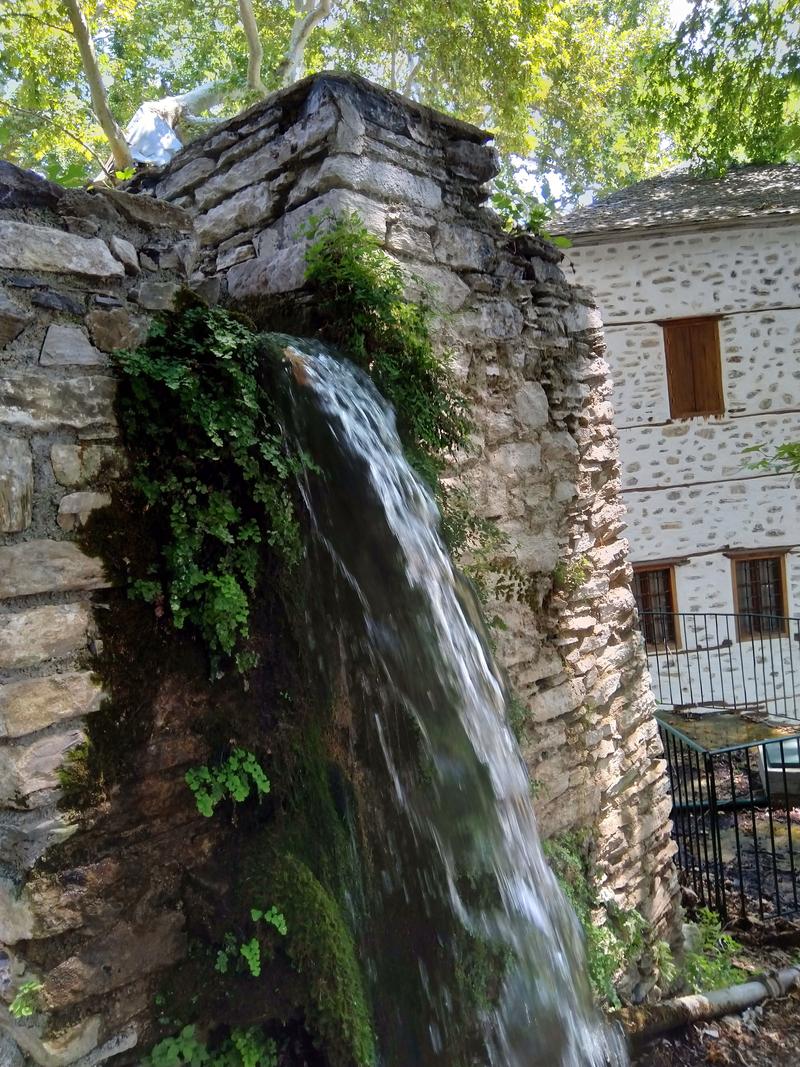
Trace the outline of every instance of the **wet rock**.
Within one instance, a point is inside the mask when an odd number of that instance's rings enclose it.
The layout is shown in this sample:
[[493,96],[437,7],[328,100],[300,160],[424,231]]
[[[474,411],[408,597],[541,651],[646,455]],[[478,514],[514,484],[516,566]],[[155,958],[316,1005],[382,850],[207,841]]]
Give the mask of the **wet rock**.
[[30,1056],[32,1063],[45,1067],[78,1067],[78,1062],[98,1047],[101,1021],[101,1016],[92,1016],[73,1025],[60,1029],[57,1034],[42,1036],[32,1026],[10,1025],[10,1032],[22,1049]]
[[4,290],[0,289],[0,349],[14,340],[32,320],[32,316],[10,298]]
[[30,667],[49,659],[61,659],[86,646],[88,632],[91,625],[91,612],[85,603],[48,605],[14,613],[0,614],[0,668],[15,669]]
[[85,555],[77,545],[71,542],[41,539],[0,547],[0,598],[30,595],[35,593],[98,589],[109,586],[101,560]]
[[138,256],[135,248],[132,243],[114,234],[109,241],[109,246],[113,255],[122,263],[126,273],[131,275],[138,274],[140,270]]
[[19,738],[45,729],[57,723],[83,717],[99,710],[103,693],[90,671],[78,671],[7,683],[0,686],[0,737]]
[[57,516],[57,524],[66,531],[72,531],[84,526],[92,512],[97,509],[108,506],[111,502],[111,497],[108,493],[86,491],[68,494],[60,500]]
[[33,465],[31,449],[27,440],[9,437],[0,437],[0,532],[21,532],[30,525],[32,516],[33,486]]
[[0,221],[0,267],[15,269],[77,274],[92,277],[121,277],[124,273],[122,265],[114,259],[105,243],[97,238],[86,238],[51,228],[6,219]]
[[81,328],[72,326],[49,325],[41,350],[39,363],[44,366],[57,366],[80,365],[87,366],[104,364],[106,359],[105,355],[92,345]]
[[125,454],[113,445],[87,443],[74,445],[61,443],[51,446],[51,462],[56,480],[65,488],[78,488],[99,478],[117,478],[125,469]]
[[113,407],[116,383],[113,378],[98,375],[68,379],[54,379],[41,374],[18,372],[0,377],[0,423],[44,431],[65,427],[80,431],[96,428],[105,428],[109,435],[113,433],[116,425]]
[[143,341],[147,332],[147,324],[141,320],[134,318],[123,308],[114,308],[110,310],[97,309],[90,312],[86,319],[91,337],[95,345],[104,352],[111,352],[121,349],[135,347]]

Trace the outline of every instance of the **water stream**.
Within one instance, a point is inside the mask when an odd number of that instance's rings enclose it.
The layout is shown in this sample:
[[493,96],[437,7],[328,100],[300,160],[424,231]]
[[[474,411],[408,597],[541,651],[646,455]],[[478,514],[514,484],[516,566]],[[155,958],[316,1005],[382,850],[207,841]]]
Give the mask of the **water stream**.
[[620,1041],[604,1027],[591,1003],[578,924],[542,856],[525,766],[506,718],[507,691],[493,659],[472,592],[453,566],[439,532],[439,515],[433,498],[404,458],[392,411],[364,373],[316,344],[273,335],[268,345],[282,356],[291,394],[286,430],[315,463],[300,485],[310,531],[309,566],[318,577],[319,594],[308,613],[309,645],[347,712],[353,764],[358,766],[359,847],[369,868],[363,902],[353,907],[384,1067],[618,1067],[627,1062]]

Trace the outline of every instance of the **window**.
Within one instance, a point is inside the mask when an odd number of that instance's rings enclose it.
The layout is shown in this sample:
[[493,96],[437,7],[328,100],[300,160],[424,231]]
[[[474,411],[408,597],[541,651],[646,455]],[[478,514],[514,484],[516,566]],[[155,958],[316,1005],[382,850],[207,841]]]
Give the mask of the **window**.
[[766,636],[786,633],[786,594],[784,560],[783,555],[771,555],[760,553],[750,553],[733,559],[735,603],[738,615],[739,638],[748,638],[759,635]]
[[638,565],[634,567],[633,590],[639,614],[641,628],[647,645],[677,645],[674,572],[671,566]]
[[717,318],[694,318],[662,323],[664,338],[669,399],[671,417],[678,418],[700,415],[723,415],[724,409],[718,323]]

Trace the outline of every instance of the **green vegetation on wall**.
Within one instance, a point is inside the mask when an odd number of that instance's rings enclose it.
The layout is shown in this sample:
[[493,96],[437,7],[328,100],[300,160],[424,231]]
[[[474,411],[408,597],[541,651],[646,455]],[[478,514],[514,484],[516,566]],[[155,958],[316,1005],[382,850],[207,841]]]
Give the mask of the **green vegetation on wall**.
[[180,630],[188,621],[198,629],[207,645],[214,672],[233,658],[242,671],[254,662],[246,644],[250,636],[251,600],[262,570],[266,545],[289,567],[295,565],[300,553],[300,540],[290,487],[301,460],[287,454],[269,396],[260,383],[257,336],[228,312],[195,305],[152,324],[147,341],[136,350],[117,352],[115,359],[122,374],[118,405],[124,440],[132,458],[132,486],[140,494],[153,522],[160,553],[144,574],[134,576],[130,593],[155,605],[157,611],[169,611],[172,624]]
[[644,947],[645,919],[635,910],[625,912],[618,908],[610,909],[606,904],[606,921],[602,924],[597,923],[597,912],[603,907],[596,894],[588,857],[588,838],[586,833],[573,832],[563,834],[542,843],[549,863],[578,917],[584,932],[589,974],[596,997],[612,1006],[619,1006],[620,1002],[615,985],[630,964],[638,958]]

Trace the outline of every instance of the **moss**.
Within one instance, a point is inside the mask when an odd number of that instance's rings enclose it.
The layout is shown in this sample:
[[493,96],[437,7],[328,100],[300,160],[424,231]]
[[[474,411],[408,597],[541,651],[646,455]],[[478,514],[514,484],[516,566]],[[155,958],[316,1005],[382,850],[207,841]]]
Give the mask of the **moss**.
[[352,934],[343,918],[338,904],[305,863],[291,855],[271,852],[259,856],[260,873],[250,872],[246,893],[249,898],[270,901],[286,918],[287,933],[280,946],[300,977],[301,1004],[306,1026],[332,1067],[367,1067],[375,1063],[375,1047],[370,1016]]
[[590,859],[591,839],[587,831],[577,831],[559,835],[543,843],[545,854],[551,867],[575,911],[584,931],[588,970],[596,996],[616,1007],[620,1003],[615,984],[631,963],[640,956],[644,946],[645,921],[636,909],[628,911],[606,904],[606,919],[602,924],[597,921],[597,913],[602,906],[594,886]]

